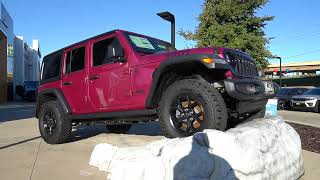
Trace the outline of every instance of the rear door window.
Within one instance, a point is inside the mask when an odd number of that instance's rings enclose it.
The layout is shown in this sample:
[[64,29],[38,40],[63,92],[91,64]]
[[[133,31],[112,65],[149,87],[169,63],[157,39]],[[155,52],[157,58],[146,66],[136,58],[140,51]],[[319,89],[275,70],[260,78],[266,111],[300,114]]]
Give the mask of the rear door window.
[[76,49],[75,49],[68,52],[66,56],[66,62],[65,71],[67,74],[70,73],[82,70],[83,68],[84,70],[85,60],[85,47],[81,47]]

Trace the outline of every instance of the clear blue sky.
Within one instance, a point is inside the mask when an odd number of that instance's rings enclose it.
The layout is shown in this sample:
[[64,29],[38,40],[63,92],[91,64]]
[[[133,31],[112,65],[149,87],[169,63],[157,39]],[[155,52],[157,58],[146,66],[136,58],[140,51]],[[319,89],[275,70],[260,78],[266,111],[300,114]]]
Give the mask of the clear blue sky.
[[[123,29],[148,35],[170,41],[170,24],[164,21],[154,14],[158,12],[168,10],[176,15],[177,29],[194,30],[198,23],[196,19],[201,12],[201,6],[204,0],[194,0],[190,1],[176,0],[177,1],[167,0],[158,1],[152,0],[119,0],[115,1],[97,0],[52,0],[48,1],[42,0],[1,0],[4,4],[14,20],[14,31],[16,35],[24,36],[30,45],[32,39],[39,39],[43,55],[89,37],[114,29]],[[284,62],[302,61],[311,60],[320,60],[320,13],[319,9],[320,5],[320,0],[310,0],[306,1],[296,0],[272,0],[265,7],[257,12],[260,15],[271,15],[275,16],[275,20],[269,23],[265,29],[268,36],[274,38],[268,46],[272,53],[284,57]],[[187,41],[177,35],[177,48],[182,49],[193,44]],[[290,57],[301,54],[305,54],[297,57]],[[272,64],[278,61],[271,61]],[[313,53],[308,52],[318,51]]]

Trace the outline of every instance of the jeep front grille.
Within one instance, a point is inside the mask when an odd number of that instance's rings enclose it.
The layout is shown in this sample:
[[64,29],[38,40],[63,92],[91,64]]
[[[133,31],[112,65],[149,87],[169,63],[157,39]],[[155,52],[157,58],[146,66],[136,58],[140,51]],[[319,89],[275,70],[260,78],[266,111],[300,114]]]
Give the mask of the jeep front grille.
[[258,77],[258,74],[256,66],[253,59],[248,55],[235,51],[227,51],[225,54],[226,61],[229,62],[230,65],[235,73],[240,76],[251,77]]

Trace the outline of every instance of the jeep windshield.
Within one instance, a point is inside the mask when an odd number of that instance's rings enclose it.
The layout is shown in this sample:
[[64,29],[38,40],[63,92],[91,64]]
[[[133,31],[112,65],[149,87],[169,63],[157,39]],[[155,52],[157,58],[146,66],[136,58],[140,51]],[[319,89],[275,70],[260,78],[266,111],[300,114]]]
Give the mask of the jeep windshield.
[[165,52],[175,51],[176,49],[169,43],[153,38],[136,34],[132,33],[126,33],[126,36],[129,42],[135,51],[136,51],[143,54],[155,54]]

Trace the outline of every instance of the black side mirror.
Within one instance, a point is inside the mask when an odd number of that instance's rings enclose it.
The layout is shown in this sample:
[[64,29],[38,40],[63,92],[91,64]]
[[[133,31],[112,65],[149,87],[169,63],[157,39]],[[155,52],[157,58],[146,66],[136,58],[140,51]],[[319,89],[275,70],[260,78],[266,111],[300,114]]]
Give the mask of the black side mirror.
[[113,51],[114,52],[112,57],[114,62],[115,63],[119,63],[117,62],[124,63],[127,61],[125,57],[124,59],[124,50],[121,48],[114,48]]
[[123,49],[117,41],[114,41],[113,44],[108,47],[108,56],[113,59],[114,63],[119,63],[117,62],[123,63],[127,61],[124,57],[124,51]]

